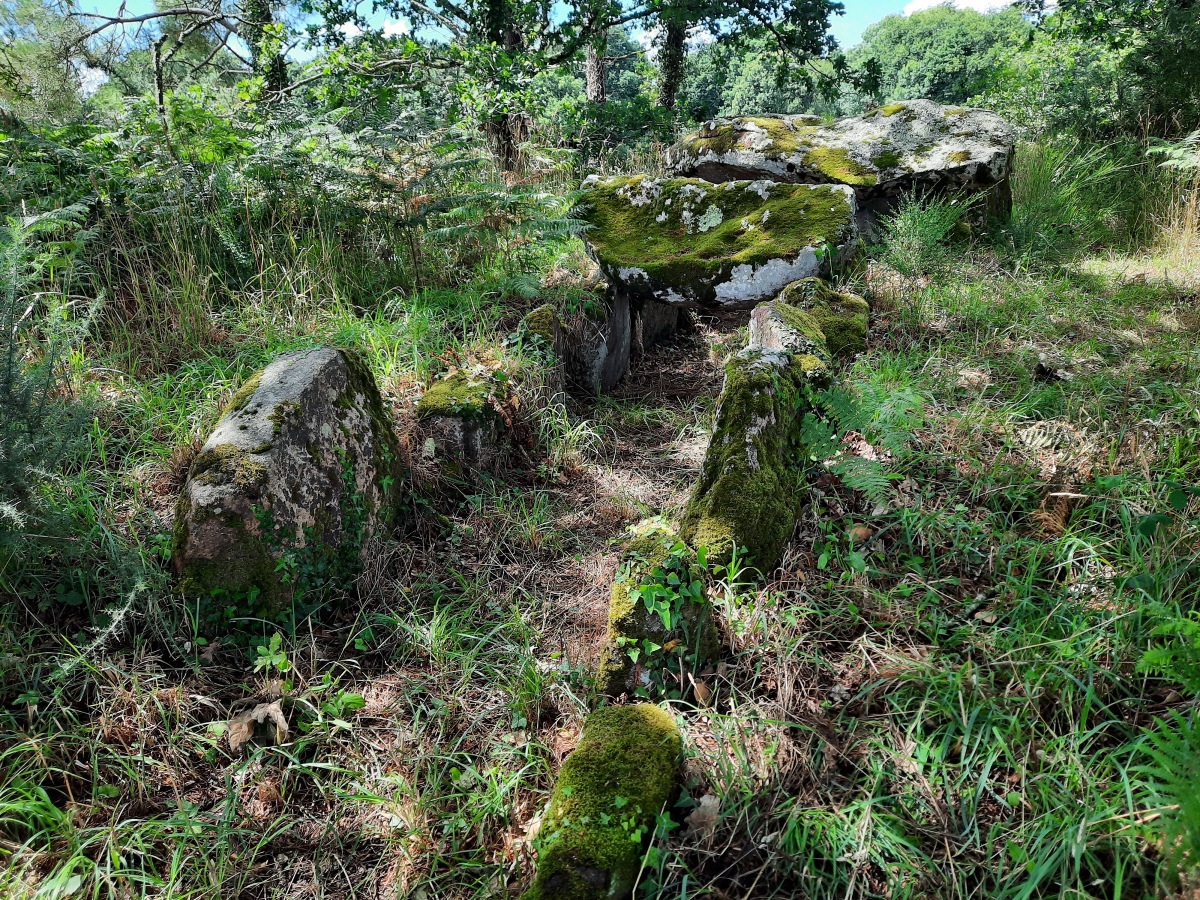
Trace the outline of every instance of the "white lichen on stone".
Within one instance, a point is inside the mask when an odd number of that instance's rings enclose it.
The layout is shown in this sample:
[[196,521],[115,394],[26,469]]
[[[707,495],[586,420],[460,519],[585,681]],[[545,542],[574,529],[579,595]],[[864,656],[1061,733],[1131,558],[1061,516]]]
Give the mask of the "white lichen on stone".
[[709,206],[697,222],[698,227],[700,232],[705,232],[714,227],[719,226],[724,219],[723,212],[714,204]]

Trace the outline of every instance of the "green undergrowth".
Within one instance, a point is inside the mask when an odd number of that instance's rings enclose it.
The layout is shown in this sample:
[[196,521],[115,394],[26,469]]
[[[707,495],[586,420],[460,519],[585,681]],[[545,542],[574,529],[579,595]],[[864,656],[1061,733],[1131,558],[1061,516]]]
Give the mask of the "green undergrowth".
[[[721,624],[721,656],[663,708],[684,735],[680,795],[637,820],[636,897],[1098,898],[1178,896],[1183,849],[1200,846],[1194,821],[1200,534],[1197,319],[1193,292],[1087,272],[1086,248],[1101,238],[1129,247],[1138,234],[1110,216],[1057,233],[1063,217],[1124,209],[1122,196],[1072,192],[1056,165],[1015,191],[1018,218],[967,244],[957,229],[910,212],[908,244],[897,231],[840,285],[873,303],[865,353],[830,363],[843,395],[817,398],[840,409],[809,442],[818,449],[778,566],[760,579],[733,555],[704,586]],[[278,353],[326,342],[360,348],[399,421],[438,375],[488,362],[523,378],[545,366],[545,346],[525,356],[518,322],[543,301],[570,307],[587,293],[561,271],[582,269],[578,247],[539,258],[540,298],[517,297],[509,270],[485,269],[459,286],[398,289],[365,306],[330,290],[239,291],[204,306],[205,343],[163,325],[92,332],[63,358],[64,375],[91,411],[65,464],[35,486],[64,531],[0,568],[0,895],[8,897],[313,897],[337,894],[481,898],[528,891],[556,780],[599,696],[593,666],[617,559],[612,539],[646,515],[680,516],[714,420],[723,359],[741,344],[735,322],[678,339],[616,394],[528,414],[521,463],[454,496],[415,492],[410,529],[372,547],[361,573],[323,616],[279,624],[252,622],[249,644],[212,632],[169,590],[167,521],[185,469],[236,387]],[[230,749],[229,722],[275,703],[290,728]],[[154,297],[169,300],[188,277],[182,270]],[[294,287],[330,283],[294,269]],[[286,284],[282,265],[260,283]]]

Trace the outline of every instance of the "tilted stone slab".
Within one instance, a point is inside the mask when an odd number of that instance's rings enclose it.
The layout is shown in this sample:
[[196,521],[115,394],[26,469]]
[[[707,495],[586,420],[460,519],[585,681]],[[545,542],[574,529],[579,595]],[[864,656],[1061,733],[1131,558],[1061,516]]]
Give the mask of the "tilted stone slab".
[[185,594],[218,595],[249,610],[276,611],[290,601],[295,590],[353,576],[368,538],[386,529],[393,521],[400,482],[398,445],[371,371],[353,351],[322,348],[284,354],[246,382],[232,399],[194,461],[176,509],[171,557]]
[[563,764],[535,841],[537,860],[534,882],[522,900],[619,900],[630,896],[640,869],[645,848],[656,827],[656,818],[677,791],[682,738],[670,714],[651,703],[598,709],[588,716],[577,746]]
[[636,303],[648,300],[687,307],[744,308],[771,297],[794,280],[830,271],[853,251],[857,238],[853,189],[843,185],[782,184],[765,180],[729,182],[718,186],[699,179],[660,179],[636,176],[586,180],[584,217],[592,227],[584,233],[585,246],[613,287]]
[[987,210],[1004,214],[1012,207],[1009,184],[1015,131],[1002,117],[983,109],[947,106],[923,99],[890,103],[863,116],[844,118],[829,124],[814,116],[771,116],[720,118],[707,122],[668,151],[668,168],[673,174],[716,182],[761,178],[790,183],[839,184],[851,186],[857,195],[860,227],[869,232],[876,217],[892,208],[899,196],[908,191],[970,194],[988,191]]
[[[706,576],[693,551],[686,547],[662,519],[654,518],[631,527],[621,550],[621,557],[610,598],[607,635],[597,669],[597,689],[613,697],[653,688],[652,675],[665,668],[667,678],[683,678],[682,672],[698,673],[704,664],[716,658],[719,648],[713,610],[705,595],[690,595],[691,586],[701,584]],[[664,623],[663,614],[649,607],[642,596],[653,584],[669,584],[676,599]],[[676,685],[683,694],[689,689],[686,681]]]
[[[808,314],[821,330],[828,350],[834,357],[852,356],[865,351],[870,307],[864,299],[854,294],[834,291],[818,278],[807,278],[787,286],[777,298],[778,303],[798,309]],[[752,313],[752,342],[765,340],[760,328],[755,332],[756,326]]]
[[821,329],[807,313],[777,301],[757,306],[751,317],[749,345],[726,361],[724,385],[718,403],[715,427],[698,480],[681,519],[680,537],[693,547],[705,547],[713,560],[726,560],[735,545],[764,574],[774,568],[792,531],[804,487],[803,471],[810,461],[800,438],[803,416],[812,410],[812,397],[829,385],[829,355]]

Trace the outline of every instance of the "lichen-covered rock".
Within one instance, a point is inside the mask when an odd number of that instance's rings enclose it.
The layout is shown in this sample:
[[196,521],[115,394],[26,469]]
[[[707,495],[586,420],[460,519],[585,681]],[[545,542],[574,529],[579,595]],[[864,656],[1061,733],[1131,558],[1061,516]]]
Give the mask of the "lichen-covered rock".
[[810,277],[786,286],[777,299],[779,303],[804,311],[817,324],[825,338],[826,347],[833,356],[852,356],[865,351],[870,307],[865,300],[855,294],[835,292],[819,279]]
[[[712,609],[701,588],[706,574],[693,553],[661,518],[641,521],[629,530],[610,597],[608,631],[597,669],[597,688],[612,697],[641,690],[650,694],[665,674],[673,679],[682,677],[681,671],[697,672],[718,655],[718,640]],[[677,685],[682,692],[688,686]]]
[[700,475],[681,520],[680,536],[692,547],[705,547],[715,561],[727,560],[735,544],[764,573],[776,565],[783,547],[792,531],[803,488],[803,471],[809,460],[800,435],[803,416],[813,409],[813,396],[829,384],[828,355],[822,330],[807,313],[777,301],[760,305],[752,314],[750,344],[726,362],[725,381],[718,403],[715,427]]
[[626,292],[610,289],[606,288],[599,298],[583,313],[564,323],[563,356],[567,383],[576,392],[591,396],[612,390],[628,373],[633,334],[633,328],[630,298]]
[[1014,129],[998,115],[987,110],[943,105],[924,99],[891,103],[864,115],[840,119],[830,124],[814,116],[766,116],[717,119],[707,122],[668,151],[668,167],[675,175],[699,177],[711,182],[764,178],[779,182],[848,185],[856,191],[860,227],[869,234],[877,217],[892,208],[897,197],[907,192],[970,194],[988,192],[987,211],[1004,214],[1012,207],[1008,183],[1014,144]]
[[854,191],[843,185],[780,184],[765,180],[731,182],[717,186],[698,179],[661,179],[639,176],[585,180],[585,216],[591,227],[584,235],[585,246],[618,293],[625,293],[636,303],[649,300],[688,307],[745,308],[772,296],[790,282],[829,270],[851,251],[856,241]]
[[620,900],[630,896],[642,862],[645,846],[654,833],[656,818],[677,791],[682,738],[670,714],[651,703],[598,709],[587,717],[579,743],[563,764],[534,843],[538,853],[534,881],[522,900]]
[[453,477],[468,478],[475,472],[492,470],[498,460],[504,425],[495,402],[498,387],[491,373],[482,366],[473,371],[457,370],[436,381],[424,392],[416,407],[418,419],[427,435],[426,448],[440,463],[444,471]]
[[195,596],[219,596],[248,610],[278,611],[289,602],[295,591],[353,575],[367,538],[387,528],[393,522],[400,479],[398,445],[371,372],[354,351],[323,348],[284,354],[246,382],[232,399],[193,463],[177,506],[171,556],[184,593]]

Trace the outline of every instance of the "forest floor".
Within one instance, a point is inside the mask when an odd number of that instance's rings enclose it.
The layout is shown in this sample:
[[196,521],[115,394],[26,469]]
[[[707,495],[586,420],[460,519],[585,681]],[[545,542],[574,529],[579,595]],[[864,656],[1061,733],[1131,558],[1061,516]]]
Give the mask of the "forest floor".
[[[879,461],[891,483],[888,503],[869,502],[826,472],[813,471],[809,498],[778,572],[727,574],[710,586],[721,620],[724,662],[709,676],[706,695],[670,703],[686,736],[687,778],[674,823],[657,835],[638,889],[662,897],[1137,897],[1162,889],[1149,822],[1156,802],[1140,777],[1145,731],[1186,704],[1176,682],[1137,670],[1159,627],[1197,599],[1196,577],[1173,562],[1200,553],[1198,498],[1177,509],[1171,484],[1200,484],[1200,323],[1194,287],[1073,267],[1013,277],[980,252],[917,279],[863,267],[848,282],[873,302],[869,350],[837,373],[870,414],[847,451]],[[78,655],[70,694],[49,684],[26,684],[27,738],[7,746],[5,760],[39,771],[57,837],[40,852],[19,854],[0,886],[19,896],[41,880],[42,895],[327,898],[478,898],[518,893],[531,878],[531,834],[592,697],[588,674],[604,630],[619,535],[645,516],[677,517],[702,460],[727,350],[744,336],[745,316],[727,316],[647,354],[612,395],[570,404],[540,446],[474,487],[425,501],[400,539],[380,542],[359,580],[321,616],[250,646],[212,640],[178,607],[145,611],[144,637]],[[407,409],[422,377],[410,360],[495,342],[520,310],[434,296],[392,317],[273,322],[270,341],[249,321],[205,359],[173,374],[120,378],[110,416],[135,438],[106,465],[125,484],[100,504],[132,511],[123,522],[157,547],[190,452],[227,392],[274,351],[324,338],[364,348],[397,409]],[[279,699],[290,718],[287,740],[232,753],[224,734],[231,715]],[[4,621],[3,665],[11,668],[65,653],[60,641],[14,614]]]

